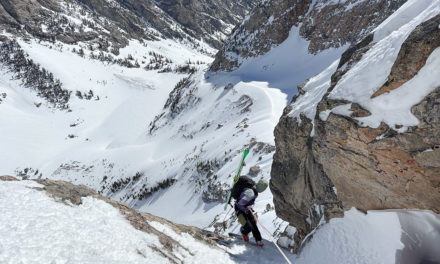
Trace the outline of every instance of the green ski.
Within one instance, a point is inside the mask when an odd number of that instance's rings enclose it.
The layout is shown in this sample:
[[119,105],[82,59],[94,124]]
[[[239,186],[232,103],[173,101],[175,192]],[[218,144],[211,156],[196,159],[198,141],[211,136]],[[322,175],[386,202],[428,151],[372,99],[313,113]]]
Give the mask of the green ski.
[[[238,180],[243,166],[243,163],[245,159],[249,152],[249,149],[246,149],[244,152],[241,160],[233,182],[231,186],[231,189],[232,189],[235,184]],[[231,190],[230,190],[228,194],[226,203],[224,207],[224,210],[226,210],[229,203],[230,203],[231,197]]]

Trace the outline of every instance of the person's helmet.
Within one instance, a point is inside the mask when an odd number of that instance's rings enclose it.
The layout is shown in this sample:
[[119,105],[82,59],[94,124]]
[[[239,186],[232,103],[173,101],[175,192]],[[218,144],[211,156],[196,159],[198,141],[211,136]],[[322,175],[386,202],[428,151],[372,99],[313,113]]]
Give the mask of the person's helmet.
[[263,179],[260,179],[256,185],[255,187],[257,192],[260,193],[264,192],[268,186],[268,184],[267,180]]

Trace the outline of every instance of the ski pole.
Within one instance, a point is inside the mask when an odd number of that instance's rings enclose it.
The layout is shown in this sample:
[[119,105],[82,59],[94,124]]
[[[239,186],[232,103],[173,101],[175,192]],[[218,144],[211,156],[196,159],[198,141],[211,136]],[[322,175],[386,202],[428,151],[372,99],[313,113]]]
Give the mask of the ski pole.
[[270,238],[279,251],[287,262],[289,264],[293,264],[290,261],[281,249],[277,244],[274,237],[270,234],[270,233],[261,223],[252,210],[252,209],[249,205],[248,207],[249,211],[250,211],[254,218],[266,233]]

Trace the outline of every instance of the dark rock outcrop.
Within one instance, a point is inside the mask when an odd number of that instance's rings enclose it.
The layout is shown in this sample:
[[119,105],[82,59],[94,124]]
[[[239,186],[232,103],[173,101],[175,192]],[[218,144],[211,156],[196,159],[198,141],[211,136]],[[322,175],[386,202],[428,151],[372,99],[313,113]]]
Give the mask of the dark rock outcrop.
[[3,176],[0,176],[0,180],[3,181],[18,181],[18,179],[12,176],[8,176],[7,175]]
[[299,35],[309,41],[309,52],[315,54],[326,49],[340,47],[348,43],[354,43],[366,36],[372,30],[407,1],[404,0],[356,1],[358,0],[332,2],[324,0],[313,1],[309,0],[270,0],[260,4],[251,12],[250,17],[235,29],[230,39],[217,54],[214,62],[211,67],[211,71],[232,71],[241,65],[236,57],[247,58],[265,54],[274,46],[281,44],[289,35],[290,29],[294,26],[299,27]]
[[[315,132],[311,138],[312,121],[302,115],[300,124],[295,118],[288,116],[291,106],[287,107],[275,130],[276,151],[273,161],[270,186],[273,193],[276,211],[278,216],[288,221],[298,229],[296,240],[298,245],[316,226],[320,219],[314,218],[314,212],[318,207],[327,220],[342,215],[343,211],[355,207],[363,211],[371,210],[415,208],[431,210],[440,214],[440,86],[428,95],[418,104],[412,107],[411,111],[419,120],[418,126],[409,128],[405,133],[398,133],[383,122],[378,128],[363,127],[353,118],[359,116],[368,116],[370,113],[357,104],[352,104],[353,114],[349,117],[331,113],[325,121],[321,120],[318,115],[314,118]],[[423,66],[432,51],[440,46],[440,36],[438,29],[440,15],[418,26],[404,42],[387,83],[398,83],[395,88],[414,77]],[[328,94],[351,66],[358,62],[362,56],[372,45],[368,38],[344,53],[339,68],[332,77],[331,85],[327,94],[318,105],[318,112],[351,102],[329,100]]]
[[[303,116],[300,126],[297,121],[287,116],[283,116],[274,131],[275,136],[276,150],[273,159],[271,174],[270,188],[273,194],[275,207],[276,212],[278,216],[287,221],[297,228],[296,239],[296,251],[301,242],[309,232],[318,226],[322,216],[326,219],[343,215],[343,209],[342,204],[333,190],[334,185],[326,175],[322,167],[315,159],[315,153],[311,146],[313,139],[309,137],[312,127],[312,123]],[[322,209],[320,205],[326,205]]]

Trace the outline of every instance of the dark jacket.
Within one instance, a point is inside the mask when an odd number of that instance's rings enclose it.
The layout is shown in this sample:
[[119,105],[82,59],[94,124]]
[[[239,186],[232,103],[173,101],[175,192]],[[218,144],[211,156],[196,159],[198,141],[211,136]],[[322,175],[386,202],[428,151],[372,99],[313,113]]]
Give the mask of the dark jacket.
[[236,202],[236,209],[237,209],[246,213],[249,211],[247,207],[250,206],[252,206],[255,202],[257,195],[253,189],[249,188],[245,188],[240,195],[238,200]]

